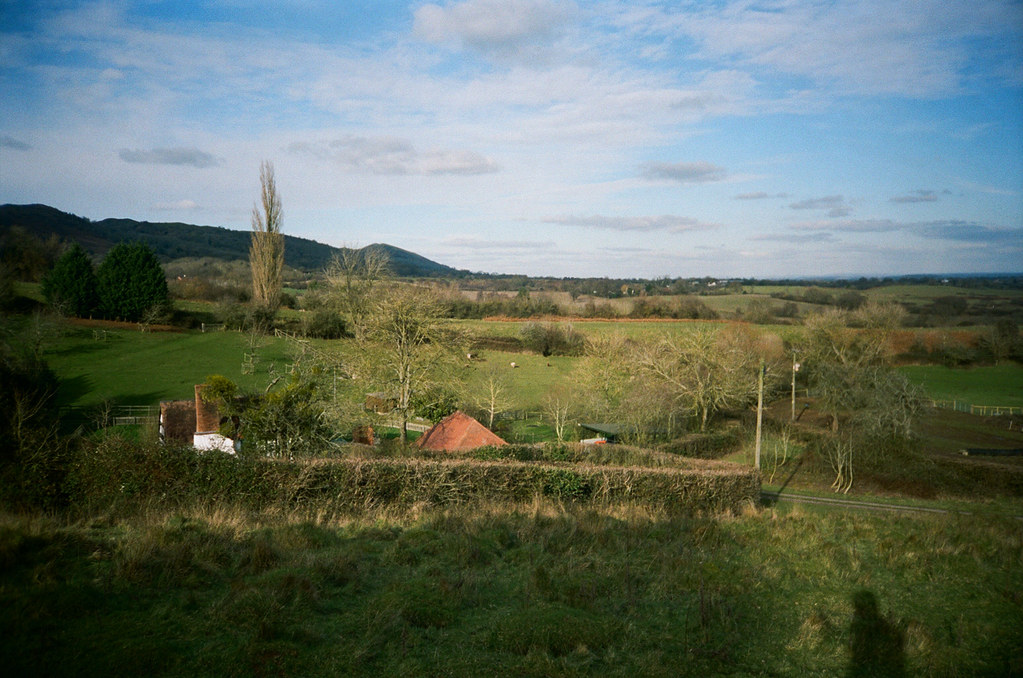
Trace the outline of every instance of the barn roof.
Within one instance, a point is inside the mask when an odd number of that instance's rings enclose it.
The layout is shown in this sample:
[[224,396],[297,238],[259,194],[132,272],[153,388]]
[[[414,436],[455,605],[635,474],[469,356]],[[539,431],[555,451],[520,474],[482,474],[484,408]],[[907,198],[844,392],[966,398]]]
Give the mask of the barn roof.
[[464,451],[486,446],[498,446],[508,444],[473,418],[460,411],[456,411],[436,424],[418,439],[417,444],[420,448],[437,451]]

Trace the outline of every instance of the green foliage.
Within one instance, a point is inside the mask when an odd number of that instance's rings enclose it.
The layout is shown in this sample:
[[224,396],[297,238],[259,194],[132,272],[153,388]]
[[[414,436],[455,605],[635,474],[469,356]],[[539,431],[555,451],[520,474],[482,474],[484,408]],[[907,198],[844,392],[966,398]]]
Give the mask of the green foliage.
[[691,457],[707,459],[719,459],[739,449],[743,442],[744,438],[741,427],[733,426],[721,431],[697,433],[691,433],[681,438],[662,444],[657,447],[659,451]]
[[257,455],[267,457],[291,458],[321,453],[329,447],[330,432],[321,416],[323,408],[319,408],[315,382],[294,379],[287,384],[251,401],[240,415],[242,423],[242,453],[248,456]]
[[59,258],[53,268],[42,280],[42,291],[50,306],[57,309],[63,314],[79,317],[88,317],[100,305],[97,289],[97,279],[90,257],[81,246],[76,243]]
[[303,323],[303,331],[305,336],[323,339],[339,339],[351,335],[341,314],[328,308],[320,307],[306,314]]
[[16,225],[11,227],[0,229],[0,266],[6,269],[15,280],[29,282],[40,281],[58,258],[61,250],[61,243],[54,234],[44,241],[21,226]]
[[100,307],[107,317],[133,321],[141,320],[145,314],[153,309],[165,306],[168,300],[168,288],[162,267],[153,250],[143,242],[119,244],[110,250],[98,268],[96,274]]
[[0,505],[18,508],[56,509],[63,505],[64,499],[62,487],[65,464],[66,445],[57,438],[57,414],[55,404],[58,381],[44,361],[31,351],[13,349],[5,344],[0,344]]

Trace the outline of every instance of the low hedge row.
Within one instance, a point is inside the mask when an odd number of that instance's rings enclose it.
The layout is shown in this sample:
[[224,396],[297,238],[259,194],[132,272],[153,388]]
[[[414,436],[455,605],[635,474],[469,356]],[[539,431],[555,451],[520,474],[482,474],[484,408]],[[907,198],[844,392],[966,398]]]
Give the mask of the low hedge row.
[[721,431],[702,433],[694,433],[678,439],[658,446],[658,451],[679,455],[704,459],[718,459],[738,450],[743,445],[743,431],[738,425]]
[[220,454],[200,454],[190,449],[122,442],[102,444],[78,456],[68,473],[67,485],[72,507],[83,512],[132,513],[146,508],[175,509],[197,504],[238,506],[255,512],[344,512],[382,505],[447,505],[480,502],[529,502],[536,496],[593,504],[636,502],[669,512],[706,513],[734,511],[758,499],[761,478],[754,470],[721,463],[701,468],[649,468],[544,462],[417,459],[333,459],[289,461],[239,458]]

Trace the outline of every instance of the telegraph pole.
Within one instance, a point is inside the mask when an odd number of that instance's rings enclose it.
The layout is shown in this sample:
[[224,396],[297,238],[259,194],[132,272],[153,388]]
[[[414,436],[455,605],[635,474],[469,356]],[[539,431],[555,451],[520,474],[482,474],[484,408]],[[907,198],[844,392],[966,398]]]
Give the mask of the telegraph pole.
[[801,366],[800,363],[796,362],[796,351],[793,350],[792,376],[791,379],[791,414],[790,421],[795,421],[796,417],[795,406],[796,408],[796,374],[799,370]]
[[764,361],[762,359],[760,365],[758,372],[758,397],[757,416],[756,433],[755,456],[755,467],[758,471],[761,467],[760,459],[761,455],[761,438],[762,428],[763,406],[764,379],[766,368]]

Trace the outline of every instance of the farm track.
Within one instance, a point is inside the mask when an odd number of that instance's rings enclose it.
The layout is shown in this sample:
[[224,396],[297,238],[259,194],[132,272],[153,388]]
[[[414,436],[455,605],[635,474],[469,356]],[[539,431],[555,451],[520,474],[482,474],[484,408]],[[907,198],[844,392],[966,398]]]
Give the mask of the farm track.
[[[787,494],[777,492],[761,491],[761,503],[766,506],[772,506],[780,502],[828,506],[854,509],[878,511],[886,511],[902,513],[921,513],[955,515],[975,515],[972,511],[915,506],[902,504],[893,504],[872,502],[861,500],[814,496]],[[1023,521],[1023,515],[1012,515],[1015,519]]]

